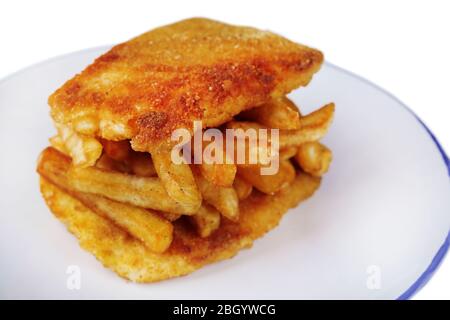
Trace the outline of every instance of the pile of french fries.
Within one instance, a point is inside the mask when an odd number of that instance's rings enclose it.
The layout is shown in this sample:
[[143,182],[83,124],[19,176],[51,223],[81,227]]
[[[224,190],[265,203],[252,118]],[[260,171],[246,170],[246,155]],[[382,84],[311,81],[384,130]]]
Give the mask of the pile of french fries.
[[145,244],[149,250],[160,253],[165,251],[169,248],[173,238],[173,222],[179,219],[189,220],[199,237],[209,237],[220,227],[221,219],[227,219],[237,222],[239,218],[239,203],[247,198],[254,192],[260,192],[271,195],[288,186],[295,178],[297,169],[318,177],[327,172],[332,156],[330,150],[319,142],[326,132],[333,118],[334,104],[329,104],[312,113],[303,116],[288,98],[283,97],[261,106],[243,112],[224,125],[224,128],[279,128],[279,171],[273,175],[260,175],[261,164],[212,163],[192,164],[173,164],[169,152],[142,153],[132,150],[128,140],[112,141],[85,136],[63,126],[57,126],[58,135],[50,139],[51,147],[44,152],[38,170],[44,178],[64,189],[98,214],[109,219]]

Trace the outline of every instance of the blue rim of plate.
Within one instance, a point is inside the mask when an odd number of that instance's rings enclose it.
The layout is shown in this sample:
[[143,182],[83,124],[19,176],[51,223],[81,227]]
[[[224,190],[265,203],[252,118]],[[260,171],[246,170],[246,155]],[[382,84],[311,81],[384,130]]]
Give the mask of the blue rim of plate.
[[[385,94],[394,100],[406,110],[411,115],[416,119],[425,130],[436,146],[447,168],[449,178],[450,176],[450,160],[443,148],[434,134],[416,114],[404,103],[402,101],[386,90],[370,81],[356,74],[328,62],[326,62],[326,65],[350,76],[358,79]],[[447,253],[450,245],[450,229],[443,243],[433,258],[430,264],[415,282],[402,294],[396,300],[406,300],[412,297],[430,280],[432,276],[437,270]]]
[[[328,62],[323,63],[329,67],[335,69],[361,81],[367,84],[393,99],[418,121],[435,144],[447,168],[449,178],[450,176],[450,160],[436,137],[430,129],[425,124],[408,106],[395,96],[388,91],[367,79],[352,72]],[[450,246],[450,229],[443,243],[429,265],[414,283],[402,294],[396,300],[405,300],[409,299],[417,293],[420,289],[424,287],[438,269],[447,253]],[[9,79],[29,69],[43,65],[49,62],[79,54],[97,50],[106,50],[112,47],[109,45],[105,45],[76,51],[66,54],[59,55],[39,62],[23,68],[0,79],[0,85]]]

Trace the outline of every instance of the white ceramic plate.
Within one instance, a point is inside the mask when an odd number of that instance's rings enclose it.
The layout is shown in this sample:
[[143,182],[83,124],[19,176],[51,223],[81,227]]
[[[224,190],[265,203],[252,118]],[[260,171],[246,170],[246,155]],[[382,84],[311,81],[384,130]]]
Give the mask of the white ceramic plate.
[[[76,240],[50,212],[39,194],[38,177],[35,171],[36,158],[54,132],[46,99],[53,91],[108,48],[103,47],[70,54],[35,65],[4,79],[0,84],[0,298],[111,298],[146,299],[249,298],[254,299],[353,298],[408,298],[424,284],[442,259],[449,245],[450,209],[448,160],[436,141],[420,121],[399,101],[373,84],[327,63],[307,88],[295,91],[291,96],[300,105],[303,112],[309,112],[330,101],[336,102],[336,118],[324,142],[334,151],[334,161],[319,190],[312,198],[289,212],[278,227],[256,243],[252,249],[242,251],[235,258],[208,266],[188,276],[149,285],[129,283],[103,267],[92,255],[80,249]],[[69,290],[67,283],[72,271],[68,266],[78,266],[81,276],[81,290]]]

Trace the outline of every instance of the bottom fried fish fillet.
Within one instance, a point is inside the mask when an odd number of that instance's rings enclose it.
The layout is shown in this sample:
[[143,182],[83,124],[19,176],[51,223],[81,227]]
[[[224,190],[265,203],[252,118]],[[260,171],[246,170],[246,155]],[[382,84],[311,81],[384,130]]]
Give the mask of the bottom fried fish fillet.
[[95,255],[98,260],[124,278],[137,282],[153,282],[187,274],[207,264],[232,257],[241,249],[250,247],[255,239],[260,237],[277,225],[285,212],[313,194],[320,184],[320,180],[303,173],[299,173],[293,183],[288,187],[271,196],[255,193],[240,204],[240,219],[238,224],[223,218],[219,229],[214,234],[207,238],[200,238],[187,220],[181,219],[174,222],[174,239],[169,249],[163,253],[154,253],[148,250],[144,244],[131,236],[108,219],[98,215],[75,198],[41,177],[41,192],[47,204],[56,217],[61,220],[78,239],[82,247]]

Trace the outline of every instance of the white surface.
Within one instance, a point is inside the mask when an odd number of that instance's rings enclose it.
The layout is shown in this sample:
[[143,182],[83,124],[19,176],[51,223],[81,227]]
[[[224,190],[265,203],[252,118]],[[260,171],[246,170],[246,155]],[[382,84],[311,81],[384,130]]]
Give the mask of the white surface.
[[[425,270],[443,242],[450,227],[450,187],[447,169],[435,145],[425,130],[410,113],[389,96],[361,80],[333,67],[325,66],[306,89],[296,91],[292,96],[305,114],[330,101],[335,101],[337,108],[335,121],[325,141],[333,151],[335,160],[321,187],[314,197],[288,214],[279,227],[254,244],[253,249],[242,252],[233,259],[206,267],[188,276],[151,285],[129,284],[103,267],[89,254],[81,250],[74,238],[49,212],[39,194],[34,170],[36,156],[47,144],[47,139],[53,131],[48,115],[46,97],[61,83],[103,51],[98,49],[67,56],[31,68],[8,79],[0,85],[0,105],[9,107],[2,108],[0,142],[3,154],[15,156],[0,159],[0,191],[3,196],[0,206],[0,251],[3,258],[0,267],[0,298],[230,298],[340,298],[395,298],[401,295]],[[79,266],[81,273],[81,290],[68,290],[66,269],[72,265]],[[367,270],[373,266],[380,271],[380,286],[376,290],[367,286],[368,277]]]
[[[140,1],[92,1],[79,0],[75,4],[59,1],[21,1],[5,0],[0,2],[0,36],[2,40],[0,66],[0,78],[25,66],[56,55],[103,44],[120,42],[153,27],[189,16],[205,16],[236,23],[251,25],[272,30],[285,35],[294,40],[320,48],[324,51],[328,60],[364,76],[388,89],[414,110],[434,132],[446,150],[450,150],[450,136],[447,80],[450,69],[450,44],[447,39],[450,22],[447,15],[450,10],[448,1],[394,1],[380,0],[375,2],[355,1],[234,1],[173,1],[167,0],[158,2]],[[425,288],[416,295],[418,299],[450,299],[450,261],[447,257],[437,273]],[[12,171],[19,169],[13,165]]]

